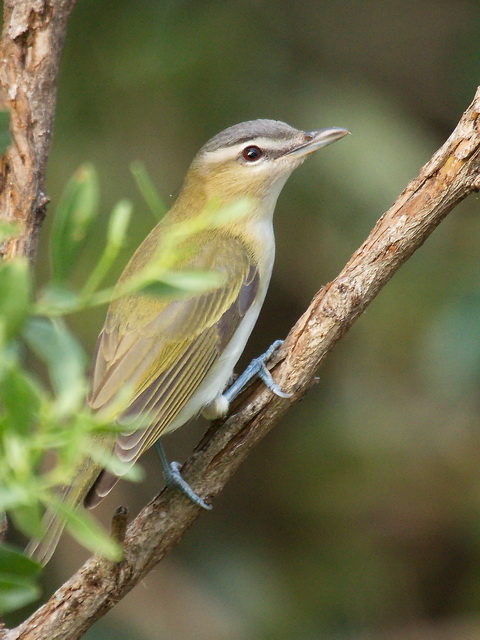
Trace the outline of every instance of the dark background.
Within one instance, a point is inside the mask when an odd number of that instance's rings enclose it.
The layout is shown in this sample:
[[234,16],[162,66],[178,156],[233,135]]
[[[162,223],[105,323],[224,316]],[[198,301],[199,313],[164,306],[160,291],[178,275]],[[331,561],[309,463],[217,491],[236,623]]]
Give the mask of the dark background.
[[[320,382],[250,457],[215,504],[213,513],[205,513],[178,548],[86,636],[91,640],[115,639],[158,640],[351,640],[471,639],[480,637],[480,339],[480,290],[478,197],[462,203],[388,285],[319,372]],[[136,203],[128,244],[117,266],[117,274],[154,223],[136,191],[128,166],[135,159],[143,160],[164,198],[170,203],[196,150],[210,137],[230,124],[259,117],[281,119],[299,128],[348,127],[354,135],[311,158],[289,181],[276,209],[277,259],[271,289],[244,361],[286,334],[318,288],[334,277],[379,217],[448,135],[471,100],[478,82],[480,6],[476,1],[305,1],[81,0],[70,24],[61,72],[53,148],[48,173],[48,190],[54,206],[66,181],[81,162],[91,160],[99,169],[102,191],[102,215],[75,277],[81,282],[101,248],[108,213],[116,201],[127,196]],[[105,525],[117,504],[128,504],[134,514],[161,486],[161,472],[153,453],[141,459],[149,478],[141,486],[123,482],[98,512]],[[66,539],[48,570],[48,591],[69,575],[86,554]],[[90,353],[102,324],[105,308],[73,317],[70,323]],[[166,439],[169,454],[183,459],[200,437],[204,424]],[[38,279],[46,279],[48,222],[43,232]]]

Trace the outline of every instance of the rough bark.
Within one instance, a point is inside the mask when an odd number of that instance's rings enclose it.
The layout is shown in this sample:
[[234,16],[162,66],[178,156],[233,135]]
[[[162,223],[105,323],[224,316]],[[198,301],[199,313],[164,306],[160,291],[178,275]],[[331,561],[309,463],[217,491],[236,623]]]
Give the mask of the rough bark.
[[[18,223],[22,233],[0,245],[0,259],[10,259],[19,255],[25,256],[32,262],[35,256],[38,236],[48,200],[44,192],[45,177],[55,111],[57,79],[61,52],[65,38],[68,18],[76,0],[4,0],[3,30],[0,45],[0,109],[9,111],[11,144],[0,159],[0,220]],[[0,513],[0,543],[5,536],[7,525],[6,517]],[[0,636],[4,626],[0,622]]]
[[56,101],[56,90],[59,62],[66,32],[68,18],[76,0],[4,0],[4,21],[0,51],[0,97],[1,109],[9,109],[11,121],[11,144],[0,162],[0,218],[5,221],[15,221],[20,224],[21,234],[4,243],[0,250],[0,255],[6,260],[18,255],[25,255],[30,261],[34,260],[39,230],[43,221],[48,200],[44,192],[46,165],[50,148]]
[[[274,376],[284,390],[292,392],[292,399],[277,398],[259,384],[252,386],[237,408],[237,412],[220,425],[211,428],[184,467],[183,473],[195,491],[209,501],[215,497],[258,441],[263,438],[285,412],[306,393],[321,362],[401,265],[406,261],[453,208],[470,193],[480,188],[480,132],[479,128],[480,90],[450,137],[402,193],[394,204],[380,219],[363,245],[356,251],[338,277],[317,293],[306,311],[293,328],[276,358]],[[128,528],[125,539],[125,560],[117,565],[94,556],[37,611],[20,626],[7,632],[4,637],[9,640],[75,640],[127,593],[175,546],[202,511],[178,493],[166,489],[143,510]]]

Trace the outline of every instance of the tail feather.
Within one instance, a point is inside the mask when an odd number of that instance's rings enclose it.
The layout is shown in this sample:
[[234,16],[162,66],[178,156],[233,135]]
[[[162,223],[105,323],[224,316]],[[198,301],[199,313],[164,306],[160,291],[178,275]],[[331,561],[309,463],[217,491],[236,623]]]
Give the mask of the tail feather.
[[[45,513],[42,522],[42,526],[45,533],[41,539],[32,539],[25,549],[27,554],[42,565],[46,565],[54,553],[66,524],[66,520],[54,507],[49,507]],[[60,493],[59,498],[66,506],[73,508],[83,503],[93,483],[102,471],[101,467],[88,458],[79,469],[75,475],[75,479],[72,485],[64,488]]]
[[88,492],[84,500],[84,506],[89,509],[92,509],[98,505],[110,492],[120,479],[120,477],[104,469],[103,469],[95,480]]
[[45,513],[42,524],[44,526],[46,533],[40,540],[32,539],[27,546],[25,551],[30,557],[38,562],[43,566],[47,564],[51,558],[57,546],[66,524],[65,520],[58,515],[58,513],[51,508]]

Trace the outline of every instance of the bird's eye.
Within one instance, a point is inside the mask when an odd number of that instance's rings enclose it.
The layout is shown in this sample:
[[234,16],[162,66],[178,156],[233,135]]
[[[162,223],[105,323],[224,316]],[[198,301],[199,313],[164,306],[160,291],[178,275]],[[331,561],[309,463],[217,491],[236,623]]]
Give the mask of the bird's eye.
[[259,147],[255,146],[248,146],[243,150],[242,154],[244,159],[249,162],[253,162],[257,160],[262,157],[263,153],[261,149]]

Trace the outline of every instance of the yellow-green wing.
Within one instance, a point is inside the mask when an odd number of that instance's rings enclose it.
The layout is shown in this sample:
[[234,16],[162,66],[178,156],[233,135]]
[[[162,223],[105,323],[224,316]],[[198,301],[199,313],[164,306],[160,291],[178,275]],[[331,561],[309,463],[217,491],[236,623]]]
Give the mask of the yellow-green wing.
[[[98,410],[118,400],[121,391],[127,389],[131,392],[119,415],[119,419],[135,426],[135,417],[148,416],[149,426],[143,425],[135,431],[117,438],[115,452],[123,460],[133,462],[158,439],[188,402],[234,334],[241,320],[255,299],[258,291],[259,278],[243,244],[234,238],[206,232],[189,257],[182,262],[182,268],[212,270],[223,274],[224,285],[199,295],[168,299],[139,294],[113,302],[97,344],[90,403],[92,408]],[[115,482],[110,482],[107,490],[101,492],[103,497]]]

